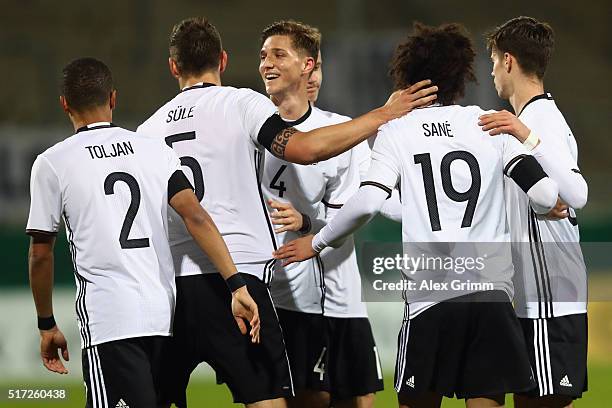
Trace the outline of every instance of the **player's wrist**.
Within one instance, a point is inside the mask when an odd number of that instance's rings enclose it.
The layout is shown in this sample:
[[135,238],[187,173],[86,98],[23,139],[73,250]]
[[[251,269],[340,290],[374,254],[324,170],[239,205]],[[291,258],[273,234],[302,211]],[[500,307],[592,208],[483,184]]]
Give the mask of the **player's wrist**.
[[298,231],[299,233],[304,235],[310,232],[312,225],[310,217],[306,214],[300,213],[302,217],[302,225],[300,229]]
[[50,330],[56,327],[56,322],[52,313],[50,316],[46,317],[42,317],[38,316],[37,321],[37,325],[39,330]]
[[328,246],[327,245],[321,236],[320,232],[313,236],[312,243],[311,245],[314,252],[319,253],[324,249]]
[[522,143],[525,148],[530,151],[534,149],[539,143],[540,142],[539,138],[534,132],[530,131],[529,134]]
[[228,287],[232,293],[236,291],[241,288],[246,286],[246,282],[243,276],[238,272],[237,272],[225,280],[226,283]]

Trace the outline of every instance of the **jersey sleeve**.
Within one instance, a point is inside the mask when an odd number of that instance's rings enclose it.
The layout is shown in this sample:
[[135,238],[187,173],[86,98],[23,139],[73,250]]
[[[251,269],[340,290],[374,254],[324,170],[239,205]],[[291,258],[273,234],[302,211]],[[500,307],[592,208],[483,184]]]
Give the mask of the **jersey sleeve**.
[[178,156],[174,150],[164,144],[162,147],[166,156],[167,163],[168,167],[167,172],[167,191],[168,203],[174,195],[183,190],[188,189],[193,190],[193,187],[182,170],[180,160]]
[[361,180],[365,178],[369,169],[371,161],[371,150],[367,140],[365,140],[353,148],[354,160],[358,167]]
[[277,109],[270,99],[259,93],[249,89],[241,89],[237,101],[236,106],[238,114],[244,129],[251,139],[256,145],[266,147],[264,137],[265,131],[270,125],[270,123],[276,123],[279,119],[284,125],[284,122],[277,113]]
[[32,166],[30,185],[30,207],[29,216],[26,228],[27,233],[41,232],[54,234],[58,232],[60,224],[62,209],[62,205],[61,188],[58,176],[49,161],[43,156],[39,155]]
[[397,184],[400,176],[400,163],[395,153],[395,149],[393,145],[391,132],[389,126],[383,126],[379,131],[372,150],[371,163],[367,174],[361,183],[361,186],[369,185],[380,188],[386,192],[389,198],[392,194],[393,190]]

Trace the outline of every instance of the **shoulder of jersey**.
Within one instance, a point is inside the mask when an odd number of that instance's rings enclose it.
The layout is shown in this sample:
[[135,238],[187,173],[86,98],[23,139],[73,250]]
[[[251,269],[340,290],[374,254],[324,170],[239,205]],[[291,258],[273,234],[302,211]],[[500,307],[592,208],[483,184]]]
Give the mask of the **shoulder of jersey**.
[[330,123],[342,123],[348,121],[350,121],[352,118],[348,116],[342,115],[332,112],[323,110],[315,106],[314,108],[313,106],[313,112],[317,114],[321,115],[326,119],[330,121]]

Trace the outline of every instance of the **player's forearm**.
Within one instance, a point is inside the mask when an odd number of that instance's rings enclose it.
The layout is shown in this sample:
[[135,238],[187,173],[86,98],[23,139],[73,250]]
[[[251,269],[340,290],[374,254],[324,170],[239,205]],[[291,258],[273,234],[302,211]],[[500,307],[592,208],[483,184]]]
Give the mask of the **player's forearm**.
[[313,239],[313,248],[317,253],[328,246],[336,247],[343,242],[346,238],[368,222],[377,214],[387,197],[387,193],[375,187],[369,186],[364,186],[340,209],[336,215]]
[[568,206],[575,209],[579,209],[586,205],[588,194],[588,187],[586,181],[576,168],[574,161],[562,152],[554,152],[549,149],[549,145],[545,142],[540,142],[536,148],[532,150],[532,153],[547,174],[551,178],[557,183],[560,197]]
[[348,150],[375,134],[379,127],[386,123],[391,117],[386,115],[383,108],[378,108],[351,121],[335,125],[315,129],[308,132],[298,132],[292,135],[287,144],[284,154],[284,159],[291,162],[303,164],[308,164],[329,159],[338,155]]
[[386,200],[380,210],[380,214],[386,218],[396,222],[402,222],[402,205],[400,201],[399,191],[396,189],[394,189],[391,196],[388,200]]
[[53,313],[52,301],[53,279],[53,252],[49,252],[40,253],[32,244],[29,251],[29,275],[30,285],[38,317],[50,317]]
[[234,275],[237,271],[227,247],[216,226],[208,214],[202,209],[201,213],[185,218],[184,221],[187,228],[190,233],[199,246],[206,254],[223,278],[227,280],[230,276]]

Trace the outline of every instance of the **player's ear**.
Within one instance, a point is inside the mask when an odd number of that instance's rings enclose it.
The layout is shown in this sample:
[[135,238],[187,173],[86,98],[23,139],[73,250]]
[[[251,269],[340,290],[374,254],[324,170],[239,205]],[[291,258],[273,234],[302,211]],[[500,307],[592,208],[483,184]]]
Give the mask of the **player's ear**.
[[222,50],[220,57],[219,70],[220,73],[223,73],[227,67],[228,61],[228,55],[225,50]]
[[504,54],[504,59],[503,64],[504,62],[504,67],[507,73],[510,73],[512,69],[513,61],[513,56],[507,52],[505,53]]
[[116,104],[116,98],[117,92],[116,90],[112,90],[110,94],[109,101],[109,106],[112,111],[115,108]]
[[315,59],[311,57],[307,57],[304,64],[303,73],[308,75],[309,77],[314,70],[316,63]]
[[63,111],[66,113],[69,113],[69,108],[66,99],[63,95],[60,95],[59,100],[61,106]]
[[169,69],[171,73],[172,76],[177,79],[180,75],[179,71],[178,66],[175,60],[170,57],[168,59]]

